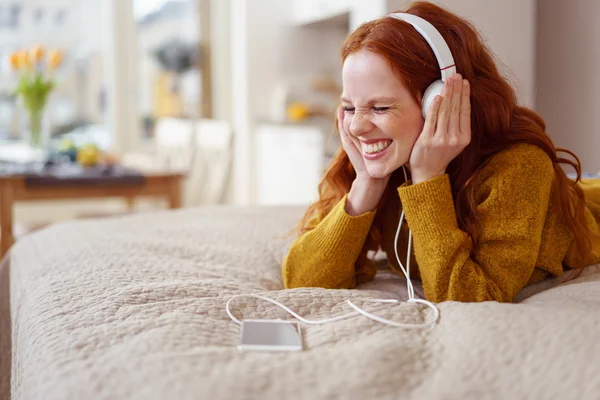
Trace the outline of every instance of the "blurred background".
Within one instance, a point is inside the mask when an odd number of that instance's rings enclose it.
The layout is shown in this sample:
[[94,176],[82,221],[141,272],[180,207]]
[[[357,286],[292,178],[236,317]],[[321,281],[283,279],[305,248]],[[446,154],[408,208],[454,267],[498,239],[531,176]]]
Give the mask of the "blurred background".
[[[54,76],[56,83],[47,103],[46,121],[49,138],[59,149],[92,144],[121,163],[143,169],[184,169],[188,175],[184,205],[188,207],[215,203],[245,206],[307,204],[315,199],[318,181],[340,143],[332,133],[334,112],[341,89],[339,50],[346,35],[362,23],[406,6],[410,1],[400,0],[0,0],[0,158],[13,162],[28,162],[22,150],[24,120],[13,91],[17,80],[11,55],[38,45],[46,53],[60,50],[61,62]],[[469,19],[477,27],[499,60],[506,76],[515,86],[521,103],[539,112],[546,119],[548,131],[557,144],[570,149],[580,156],[585,173],[600,171],[600,135],[597,131],[600,120],[600,45],[595,41],[600,35],[600,3],[592,0],[505,0],[501,1],[445,0],[435,2]],[[55,221],[98,212],[119,212],[127,209],[121,199],[94,200],[19,204],[15,213],[16,222]],[[171,138],[202,133],[210,143],[195,139],[178,151]],[[137,202],[138,211],[162,206],[154,201]]]

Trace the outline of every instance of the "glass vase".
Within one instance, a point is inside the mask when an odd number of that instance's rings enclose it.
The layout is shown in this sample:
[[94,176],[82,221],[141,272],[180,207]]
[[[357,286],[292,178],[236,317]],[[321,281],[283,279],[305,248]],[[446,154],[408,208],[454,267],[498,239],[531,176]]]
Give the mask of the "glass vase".
[[50,128],[47,110],[46,107],[39,109],[32,109],[24,107],[26,108],[22,108],[22,123],[24,139],[31,149],[37,152],[46,152],[48,149],[50,134]]

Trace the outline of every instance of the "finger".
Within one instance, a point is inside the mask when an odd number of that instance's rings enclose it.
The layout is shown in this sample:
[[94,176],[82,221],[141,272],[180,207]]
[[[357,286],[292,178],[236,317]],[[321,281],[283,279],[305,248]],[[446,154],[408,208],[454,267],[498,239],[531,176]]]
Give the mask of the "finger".
[[423,130],[421,135],[430,138],[434,136],[438,114],[442,98],[438,94],[434,99],[429,110],[426,115],[426,119],[424,125]]
[[469,140],[471,136],[471,112],[470,89],[470,84],[467,80],[463,80],[461,99],[460,112],[460,130],[461,134],[468,135]]
[[437,125],[435,130],[434,135],[444,135],[447,133],[449,116],[449,110],[451,97],[453,86],[453,79],[451,78],[445,82],[442,92],[442,98],[438,113],[437,120]]
[[460,116],[461,94],[463,89],[462,82],[462,78],[460,74],[456,74],[453,78],[454,83],[452,92],[451,96],[449,118],[448,132],[450,135],[457,136],[460,134],[460,125],[459,120]]
[[338,110],[338,128],[343,147],[350,157],[350,155],[348,152],[358,151],[357,146],[352,138],[345,128],[344,123],[345,116],[345,112],[343,106],[340,106]]

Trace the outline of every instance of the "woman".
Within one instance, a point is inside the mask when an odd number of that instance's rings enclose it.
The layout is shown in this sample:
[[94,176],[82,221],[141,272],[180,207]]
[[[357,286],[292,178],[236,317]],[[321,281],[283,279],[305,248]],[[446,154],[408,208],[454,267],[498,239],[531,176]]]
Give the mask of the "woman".
[[[368,251],[382,249],[395,272],[401,271],[394,253],[395,234],[402,209],[407,217],[397,242],[401,257],[406,256],[409,228],[413,234],[414,250],[411,263],[422,281],[426,299],[433,301],[494,301],[511,302],[520,290],[547,277],[560,276],[565,268],[580,268],[600,261],[600,186],[597,181],[584,184],[578,181],[581,173],[580,162],[572,152],[555,148],[546,134],[544,120],[533,111],[517,105],[514,91],[498,71],[490,53],[475,30],[468,22],[433,4],[418,1],[403,12],[422,17],[438,30],[448,45],[459,73],[448,80],[423,119],[420,103],[425,89],[440,76],[440,68],[431,47],[412,25],[388,16],[363,24],[347,38],[342,49],[343,71],[342,101],[336,122],[342,145],[319,186],[320,199],[310,206],[300,224],[300,234],[284,260],[282,273],[285,287],[352,288],[373,279],[376,273],[375,264],[368,257]],[[560,164],[573,166],[579,176],[576,182],[569,180]],[[567,152],[575,161],[560,157],[557,152]],[[405,180],[403,165],[409,170],[409,180]]]

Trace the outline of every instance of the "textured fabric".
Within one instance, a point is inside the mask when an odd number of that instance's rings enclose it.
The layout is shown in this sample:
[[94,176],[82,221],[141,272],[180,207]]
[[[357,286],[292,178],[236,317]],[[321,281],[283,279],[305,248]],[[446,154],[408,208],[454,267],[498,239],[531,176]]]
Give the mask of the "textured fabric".
[[[470,236],[459,228],[448,174],[414,185],[407,182],[398,188],[398,196],[376,212],[384,214],[381,245],[396,273],[402,273],[394,255],[394,239],[401,208],[405,211],[407,223],[413,233],[414,242],[413,275],[421,279],[427,300],[438,302],[449,300],[471,302],[490,301],[511,302],[521,289],[550,275],[557,277],[563,274],[563,264],[574,268],[597,263],[600,259],[600,239],[595,240],[591,257],[585,260],[578,256],[571,233],[559,220],[554,168],[550,158],[540,148],[525,144],[519,144],[499,153],[490,159],[476,176],[474,184],[481,230],[479,241],[475,249]],[[351,288],[355,282],[352,277],[361,271],[361,276],[374,276],[375,265],[364,257],[369,250],[364,241],[375,217],[372,211],[356,218],[363,223],[347,224],[339,222],[348,218],[344,208],[346,197],[321,222],[315,221],[315,228],[299,237],[293,245],[282,266],[285,286],[289,288],[300,287]],[[585,192],[587,205],[586,216],[588,224],[595,233],[600,233],[600,180],[589,180],[581,185]],[[409,229],[403,227],[398,242],[401,260],[405,260]],[[328,252],[319,251],[324,245]]]
[[9,274],[10,270],[8,266],[8,258],[5,258],[0,265],[0,399],[8,398],[10,394],[11,360],[12,362],[11,345],[11,327],[10,312],[9,283],[10,279]]
[[[431,313],[406,303],[390,306],[359,302],[360,298],[390,297],[404,282],[397,276],[384,273],[355,290],[300,289],[282,290],[280,265],[294,238],[281,237],[301,218],[302,208],[214,208],[143,214],[101,221],[83,221],[58,224],[20,239],[12,250],[10,262],[10,285],[12,324],[12,400],[107,399],[113,400],[190,399],[592,399],[600,398],[600,376],[598,328],[600,324],[600,269],[590,267],[579,279],[530,297],[522,304],[448,302],[440,304],[441,319],[433,329],[407,330],[388,327],[360,316],[323,326],[302,326],[305,351],[294,353],[238,352],[239,327],[228,318],[224,305],[234,294],[261,293],[284,303],[308,319],[321,319],[352,311],[344,302],[348,298],[381,316],[401,322],[420,322]],[[239,318],[287,318],[286,314],[269,304],[253,299],[238,299],[231,310]],[[11,349],[1,348],[1,360],[6,360]],[[3,305],[9,293],[2,291]]]

